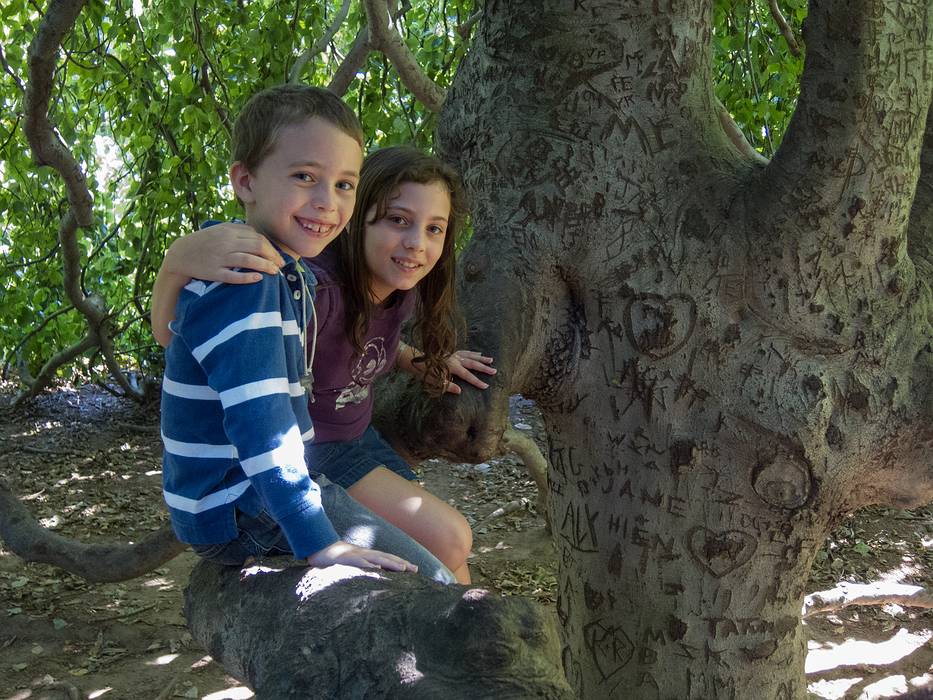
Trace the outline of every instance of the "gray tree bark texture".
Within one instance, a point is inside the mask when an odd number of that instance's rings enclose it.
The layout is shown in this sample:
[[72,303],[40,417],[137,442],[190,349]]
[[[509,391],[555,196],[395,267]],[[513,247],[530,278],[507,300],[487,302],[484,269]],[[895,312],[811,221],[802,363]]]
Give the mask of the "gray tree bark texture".
[[799,624],[804,588],[815,553],[840,517],[866,504],[918,505],[933,500],[933,303],[931,296],[931,133],[924,134],[933,86],[933,6],[925,0],[812,0],[804,34],[807,55],[798,109],[776,157],[767,165],[748,158],[727,138],[717,118],[711,80],[711,4],[702,0],[488,0],[473,47],[461,67],[441,115],[441,146],[465,178],[473,203],[474,237],[461,260],[461,296],[470,329],[469,345],[495,357],[499,372],[490,389],[412,409],[404,417],[420,429],[397,429],[414,454],[443,450],[478,462],[500,449],[509,393],[520,392],[541,405],[548,433],[550,513],[558,549],[562,661],[568,680],[580,698],[803,698],[805,638]]
[[260,700],[316,699],[367,700],[373,698],[471,700],[476,698],[569,700],[573,697],[560,669],[558,637],[553,619],[527,599],[504,598],[484,590],[456,585],[444,586],[414,574],[398,574],[340,566],[317,570],[284,562],[280,567],[254,566],[243,570],[201,562],[193,571],[186,593],[185,611],[192,634],[229,673],[251,685]]

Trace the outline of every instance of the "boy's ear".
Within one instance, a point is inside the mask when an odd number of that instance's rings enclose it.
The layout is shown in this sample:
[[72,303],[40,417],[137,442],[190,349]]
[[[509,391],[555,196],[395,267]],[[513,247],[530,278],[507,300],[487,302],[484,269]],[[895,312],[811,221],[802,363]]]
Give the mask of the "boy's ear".
[[229,177],[232,186],[237,197],[244,204],[252,204],[255,200],[255,196],[252,190],[252,175],[246,167],[241,161],[235,161],[231,167]]

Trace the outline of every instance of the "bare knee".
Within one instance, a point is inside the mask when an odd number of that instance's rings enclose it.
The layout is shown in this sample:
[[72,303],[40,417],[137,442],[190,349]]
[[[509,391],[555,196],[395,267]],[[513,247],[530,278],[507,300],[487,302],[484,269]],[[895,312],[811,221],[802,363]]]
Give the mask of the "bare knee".
[[457,569],[465,563],[472,548],[473,536],[470,526],[464,516],[451,508],[452,512],[435,531],[435,539],[434,553],[448,568]]

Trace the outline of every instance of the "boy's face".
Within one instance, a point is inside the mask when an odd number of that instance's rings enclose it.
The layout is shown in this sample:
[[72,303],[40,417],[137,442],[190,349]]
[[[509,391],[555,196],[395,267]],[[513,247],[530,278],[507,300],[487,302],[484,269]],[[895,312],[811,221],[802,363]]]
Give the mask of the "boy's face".
[[344,229],[353,211],[362,158],[362,149],[356,140],[331,123],[318,118],[312,118],[307,121],[284,128],[280,133],[272,150],[251,173],[239,161],[232,166],[230,176],[235,192],[245,205],[248,223],[293,256],[315,257]]

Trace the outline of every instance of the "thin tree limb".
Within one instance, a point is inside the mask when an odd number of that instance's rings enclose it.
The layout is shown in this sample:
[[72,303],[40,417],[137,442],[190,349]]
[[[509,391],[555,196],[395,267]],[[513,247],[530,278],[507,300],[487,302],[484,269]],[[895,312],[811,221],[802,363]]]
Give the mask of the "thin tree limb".
[[803,619],[817,614],[839,610],[852,605],[873,606],[891,604],[928,609],[933,608],[933,592],[921,586],[889,583],[858,584],[842,582],[835,588],[810,594],[805,597],[802,613]]
[[49,564],[93,582],[111,582],[127,580],[149,572],[180,554],[187,547],[175,538],[168,523],[136,544],[112,544],[82,543],[62,536],[43,528],[4,482],[0,479],[0,538],[10,550],[25,561]]
[[769,0],[769,6],[772,15],[787,43],[789,51],[795,56],[801,56],[800,49],[792,29],[783,15],[778,4],[778,0]]
[[12,347],[5,358],[2,373],[2,378],[7,379],[9,367],[13,357],[25,344],[31,338],[41,331],[50,322],[54,319],[63,314],[74,309],[74,306],[70,304],[61,308],[50,314],[41,321],[39,325],[34,327]]
[[551,526],[548,504],[548,467],[547,462],[537,445],[531,438],[516,430],[510,428],[503,433],[502,443],[505,448],[516,453],[521,459],[526,469],[537,485],[537,501],[536,505],[538,514],[545,519],[547,528],[550,532]]
[[[73,345],[60,351],[47,360],[37,375],[31,382],[27,382],[28,389],[17,397],[15,404],[18,405],[27,399],[35,396],[48,386],[54,377],[57,368],[74,360],[88,350],[97,346],[97,341],[95,335],[89,333]],[[21,380],[26,379],[21,376]]]
[[398,32],[391,25],[386,0],[362,0],[367,14],[370,41],[375,48],[383,52],[391,62],[407,87],[426,108],[433,112],[440,112],[446,97],[446,91],[441,88],[426,75]]
[[484,9],[480,8],[464,22],[456,28],[457,33],[464,39],[468,38],[474,26],[482,16]]
[[751,146],[743,133],[734,120],[729,112],[718,98],[714,98],[717,111],[720,123],[729,139],[739,150],[744,155],[753,161],[763,165],[769,163],[768,159]]
[[[202,38],[202,30],[198,10],[197,2],[193,2],[192,14],[195,42],[210,71],[219,83],[224,96],[225,103],[229,108],[230,98],[226,86],[204,46]],[[232,134],[232,126],[227,109],[219,103],[213,89],[213,84],[205,70],[202,74],[202,89],[210,96],[219,119],[228,136]]]
[[333,39],[339,29],[346,20],[350,7],[350,0],[343,0],[342,4],[334,20],[323,34],[307,49],[301,54],[292,68],[289,74],[288,83],[297,83],[303,69],[310,59],[323,51]]
[[373,47],[369,40],[369,32],[367,27],[362,27],[358,33],[349,51],[335,72],[328,89],[338,95],[343,96],[355,78],[357,73],[364,64]]

